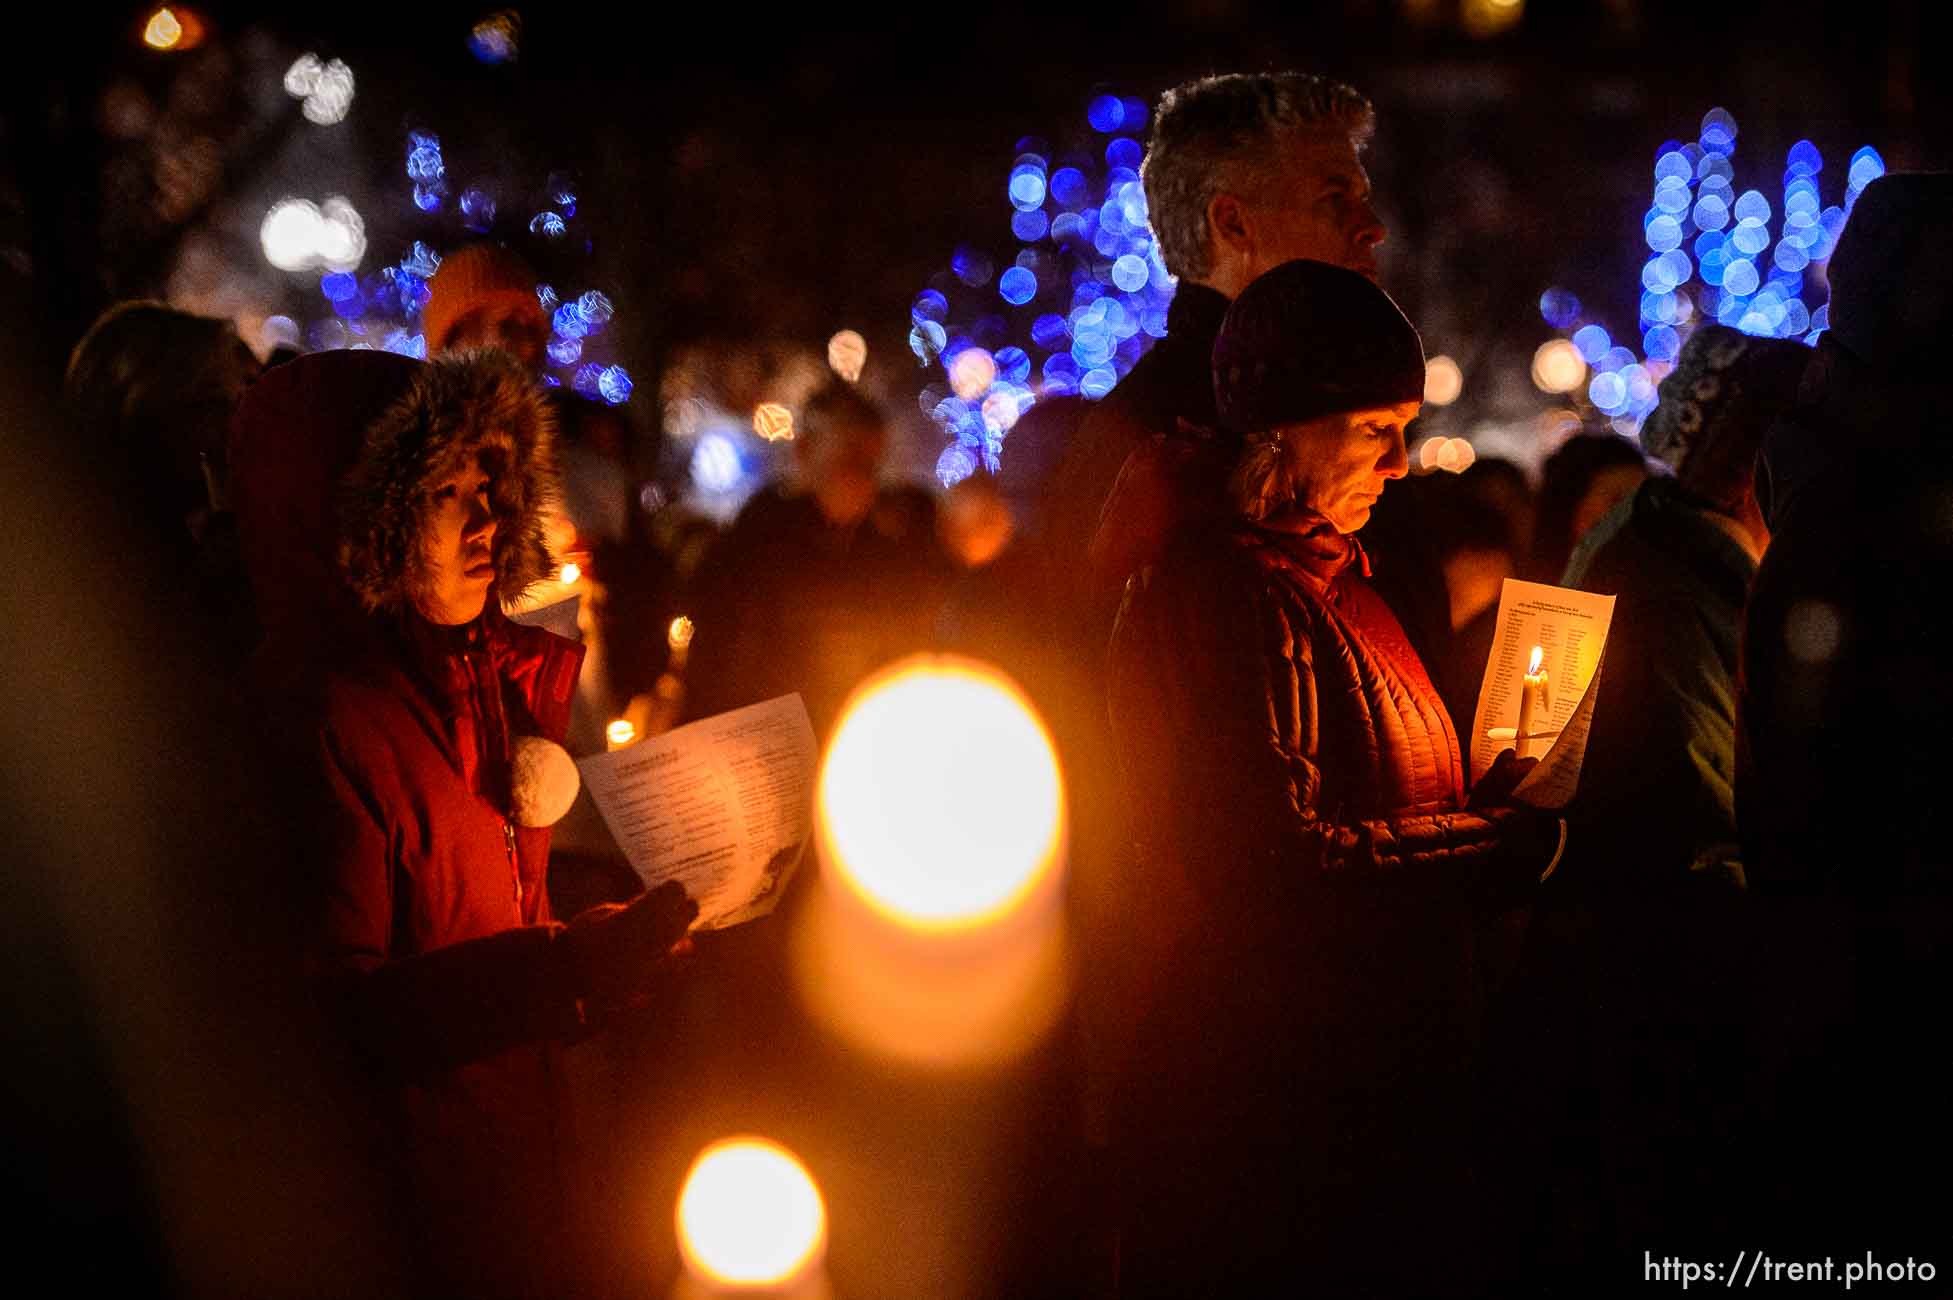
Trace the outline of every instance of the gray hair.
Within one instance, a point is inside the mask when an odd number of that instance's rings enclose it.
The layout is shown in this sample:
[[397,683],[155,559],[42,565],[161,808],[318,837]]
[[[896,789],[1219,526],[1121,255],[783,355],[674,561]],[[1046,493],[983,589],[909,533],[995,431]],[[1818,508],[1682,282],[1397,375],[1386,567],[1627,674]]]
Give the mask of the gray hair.
[[1374,131],[1374,110],[1368,99],[1349,85],[1305,73],[1275,74],[1228,74],[1198,79],[1169,89],[1159,101],[1141,175],[1154,233],[1166,268],[1177,277],[1202,276],[1211,269],[1205,212],[1213,197],[1223,190],[1259,189],[1279,159],[1280,147],[1299,133],[1331,126],[1346,132],[1360,149]]

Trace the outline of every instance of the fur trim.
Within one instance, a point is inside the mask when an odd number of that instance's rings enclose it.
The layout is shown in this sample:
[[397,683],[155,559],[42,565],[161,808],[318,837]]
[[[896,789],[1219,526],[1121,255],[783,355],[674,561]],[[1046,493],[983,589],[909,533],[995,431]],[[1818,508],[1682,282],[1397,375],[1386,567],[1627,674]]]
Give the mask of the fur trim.
[[497,597],[505,603],[518,599],[531,584],[549,575],[555,566],[546,543],[546,521],[561,497],[554,460],[554,420],[536,383],[514,360],[490,350],[437,359],[421,367],[409,389],[368,426],[355,467],[344,479],[339,499],[340,540],[338,560],[346,580],[369,612],[410,606],[430,583],[422,545],[430,493],[468,453],[478,453],[490,473],[490,502],[498,523],[493,548]]

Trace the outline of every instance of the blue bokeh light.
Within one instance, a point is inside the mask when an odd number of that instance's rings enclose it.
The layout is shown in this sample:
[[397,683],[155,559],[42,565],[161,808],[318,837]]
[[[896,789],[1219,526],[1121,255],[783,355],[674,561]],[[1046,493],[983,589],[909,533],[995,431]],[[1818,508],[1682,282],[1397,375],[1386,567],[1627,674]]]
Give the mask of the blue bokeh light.
[[492,193],[481,187],[471,187],[461,195],[460,208],[465,226],[478,233],[486,233],[492,226],[496,217],[497,205]]
[[529,227],[532,234],[548,238],[559,238],[565,233],[566,227],[560,215],[553,211],[546,210],[537,214],[532,220]]
[[1771,205],[1760,191],[1752,189],[1744,192],[1735,203],[1733,211],[1739,222],[1753,220],[1759,223],[1767,223],[1772,214]]
[[1017,211],[1013,213],[1011,221],[1012,234],[1018,239],[1026,243],[1031,243],[1042,239],[1049,230],[1049,219],[1041,208],[1028,211]]
[[1662,154],[1657,160],[1654,172],[1658,189],[1664,181],[1672,180],[1686,183],[1694,177],[1695,169],[1684,154],[1678,148]]
[[1579,319],[1581,311],[1581,301],[1572,293],[1562,288],[1555,287],[1547,289],[1540,297],[1539,308],[1543,320],[1555,329],[1565,329],[1570,327]]
[[946,490],[968,478],[975,472],[978,462],[977,454],[969,447],[959,441],[948,446],[938,458],[935,468],[936,476]]
[[442,260],[438,253],[423,242],[415,241],[410,250],[400,261],[399,267],[404,272],[410,273],[424,280],[431,277],[438,269]]
[[1022,385],[1028,381],[1031,365],[1029,357],[1025,350],[1014,345],[1001,348],[994,355],[998,380],[1015,385]]
[[1814,176],[1822,169],[1823,163],[1821,153],[1811,140],[1803,139],[1792,146],[1787,156],[1786,170],[1789,175],[1804,177]]
[[611,365],[602,370],[598,379],[598,391],[603,400],[610,405],[620,405],[628,401],[634,388],[634,383],[626,370],[621,365]]
[[1027,164],[1017,166],[1011,173],[1008,186],[1009,199],[1016,208],[1023,211],[1039,208],[1045,200],[1047,185],[1045,174],[1041,169]]
[[999,294],[1007,302],[1020,306],[1028,302],[1036,295],[1038,284],[1036,274],[1022,266],[1013,266],[1005,271],[998,281]]
[[578,312],[588,325],[590,332],[598,331],[613,318],[614,308],[607,296],[595,289],[582,294],[577,301]]
[[1068,208],[1077,208],[1089,199],[1089,185],[1083,173],[1077,167],[1065,166],[1051,174],[1048,185],[1050,197],[1061,206]]
[[941,322],[947,317],[948,303],[945,295],[935,289],[926,289],[918,294],[912,305],[912,321],[918,325],[924,322]]
[[1121,136],[1111,141],[1105,151],[1105,157],[1109,166],[1115,168],[1138,169],[1143,158],[1143,147],[1135,140],[1127,136]]
[[554,337],[546,346],[547,353],[552,363],[561,366],[573,365],[579,361],[582,355],[583,343],[581,337]]
[[1055,314],[1045,314],[1037,318],[1033,323],[1031,329],[1031,336],[1034,343],[1038,348],[1048,351],[1059,348],[1069,336],[1069,330],[1066,318]]
[[941,354],[947,342],[946,332],[941,323],[931,320],[922,320],[910,332],[909,343],[912,351],[925,364]]
[[1730,213],[1728,205],[1721,196],[1713,193],[1705,193],[1698,198],[1693,209],[1692,220],[1697,229],[1706,232],[1720,231],[1729,223]]
[[1626,383],[1617,372],[1605,372],[1594,376],[1589,386],[1589,397],[1595,406],[1605,413],[1613,414],[1623,409],[1627,399]]
[[1114,262],[1111,273],[1114,286],[1129,293],[1144,289],[1149,279],[1150,272],[1143,258],[1127,253]]
[[555,334],[563,338],[580,339],[590,332],[590,326],[577,303],[565,303],[559,307],[552,317],[552,326]]
[[1700,131],[1700,145],[1707,152],[1727,155],[1734,150],[1738,133],[1737,121],[1728,111],[1720,107],[1710,109],[1702,120]]
[[421,144],[409,150],[405,171],[409,179],[417,183],[428,183],[443,179],[445,175],[444,160],[437,144]]
[[352,274],[341,272],[333,272],[321,276],[320,289],[327,300],[336,303],[357,299],[359,290],[357,278]]
[[1645,235],[1648,246],[1655,251],[1664,252],[1679,247],[1683,237],[1681,225],[1674,217],[1665,213],[1648,222],[1645,231]]
[[1593,363],[1596,371],[1604,373],[1619,371],[1636,363],[1637,358],[1632,350],[1624,346],[1617,345],[1610,348]]
[[1885,174],[1886,166],[1880,153],[1870,145],[1855,151],[1850,160],[1848,171],[1848,189],[1853,192],[1860,191],[1876,179]]
[[1745,256],[1754,256],[1762,252],[1770,242],[1768,231],[1761,221],[1750,217],[1739,221],[1730,233],[1729,244]]
[[1755,292],[1761,281],[1754,263],[1746,258],[1739,258],[1728,263],[1724,270],[1721,285],[1728,294],[1747,295]]
[[1644,336],[1644,353],[1649,359],[1672,362],[1678,358],[1680,347],[1680,338],[1676,329],[1670,324],[1653,325]]
[[1087,110],[1087,119],[1095,131],[1108,134],[1118,130],[1124,122],[1124,105],[1118,97],[1103,94],[1092,101]]
[[1575,348],[1590,365],[1596,362],[1612,345],[1611,337],[1605,328],[1597,324],[1589,324],[1576,331],[1571,340]]
[[956,250],[951,261],[952,271],[961,282],[973,288],[987,284],[994,273],[994,266],[989,256],[977,250],[965,246]]
[[690,474],[695,484],[706,493],[716,495],[728,492],[738,485],[743,475],[743,470],[735,444],[726,434],[714,432],[703,435],[698,442],[690,463]]

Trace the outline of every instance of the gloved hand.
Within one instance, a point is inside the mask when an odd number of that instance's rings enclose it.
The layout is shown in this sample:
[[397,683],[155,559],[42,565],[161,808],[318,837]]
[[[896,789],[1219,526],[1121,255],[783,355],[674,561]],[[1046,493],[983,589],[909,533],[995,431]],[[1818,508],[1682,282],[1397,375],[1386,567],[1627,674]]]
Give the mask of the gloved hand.
[[678,882],[668,882],[626,904],[601,905],[579,914],[561,935],[573,995],[583,1000],[586,1013],[600,1014],[620,1009],[647,998],[670,972],[682,949],[688,947],[687,932],[699,909]]
[[1515,749],[1509,748],[1500,752],[1491,767],[1471,789],[1467,806],[1473,811],[1514,804],[1513,791],[1538,764],[1538,758],[1518,759]]

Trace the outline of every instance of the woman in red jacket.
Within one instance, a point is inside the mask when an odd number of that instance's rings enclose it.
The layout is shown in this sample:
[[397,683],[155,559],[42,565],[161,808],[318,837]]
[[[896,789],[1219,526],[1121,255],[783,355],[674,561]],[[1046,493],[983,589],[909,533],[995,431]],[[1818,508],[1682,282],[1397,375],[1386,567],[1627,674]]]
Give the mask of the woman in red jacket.
[[561,748],[582,647],[503,617],[499,605],[551,571],[543,520],[555,497],[549,417],[532,381],[500,354],[476,353],[425,364],[384,353],[344,351],[302,358],[269,372],[245,397],[234,422],[231,454],[239,530],[263,636],[255,673],[311,821],[302,840],[299,919],[308,958],[354,1053],[355,1071],[375,1083],[382,1160],[400,1174],[402,1247],[433,1290],[475,1294],[540,1293],[571,1268],[567,1188],[556,1130],[559,1045],[601,1016],[653,991],[696,910],[676,886],[560,924],[551,917],[546,878],[550,827],[576,793],[575,767]]
[[1425,366],[1418,335],[1391,300],[1363,276],[1325,264],[1293,261],[1256,280],[1232,304],[1213,353],[1219,418],[1247,443],[1230,482],[1231,518],[1184,532],[1129,587],[1112,643],[1110,701],[1133,828],[1132,898],[1140,1053],[1131,1066],[1125,1129],[1133,1196],[1124,1273],[1136,1294],[1247,1294],[1286,1278],[1326,1290],[1438,1293],[1472,1279],[1468,1161],[1474,898],[1539,880],[1561,847],[1558,819],[1521,808],[1467,807],[1458,737],[1397,620],[1366,583],[1367,561],[1354,537],[1387,484],[1408,471],[1404,430],[1421,403]]

